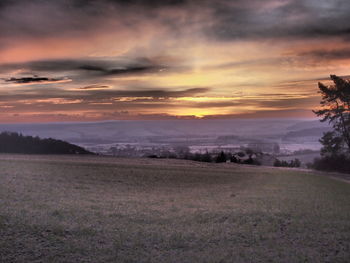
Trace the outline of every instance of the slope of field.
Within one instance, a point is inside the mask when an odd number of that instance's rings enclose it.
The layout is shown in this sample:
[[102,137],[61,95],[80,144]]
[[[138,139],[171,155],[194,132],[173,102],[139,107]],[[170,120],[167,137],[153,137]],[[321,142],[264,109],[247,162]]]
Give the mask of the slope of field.
[[176,160],[120,159],[92,156],[50,156],[0,155],[0,262],[346,262],[350,257],[350,184],[311,172],[258,167],[240,166],[232,164],[207,164]]

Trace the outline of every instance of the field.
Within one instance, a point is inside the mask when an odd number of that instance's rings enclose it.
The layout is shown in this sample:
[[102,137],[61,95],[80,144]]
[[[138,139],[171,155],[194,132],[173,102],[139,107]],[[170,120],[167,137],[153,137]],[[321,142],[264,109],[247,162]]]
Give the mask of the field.
[[208,164],[177,160],[139,159],[122,159],[103,157],[0,155],[0,262],[348,262],[350,257],[350,186],[346,177],[341,180],[313,172],[298,170],[243,166],[232,164]]

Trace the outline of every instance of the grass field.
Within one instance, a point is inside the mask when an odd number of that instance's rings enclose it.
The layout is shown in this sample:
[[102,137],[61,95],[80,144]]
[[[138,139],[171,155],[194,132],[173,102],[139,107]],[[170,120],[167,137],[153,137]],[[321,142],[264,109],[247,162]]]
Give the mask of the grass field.
[[208,164],[176,160],[118,159],[103,157],[0,155],[0,262],[7,262],[350,262],[350,183],[310,172],[228,164]]

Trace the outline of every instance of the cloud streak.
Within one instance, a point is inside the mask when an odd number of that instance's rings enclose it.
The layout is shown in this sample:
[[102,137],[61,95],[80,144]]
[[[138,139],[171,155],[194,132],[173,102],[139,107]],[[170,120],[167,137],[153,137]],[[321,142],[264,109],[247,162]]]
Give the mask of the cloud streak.
[[350,59],[350,48],[342,48],[338,49],[319,49],[303,52],[298,55],[303,57],[305,56],[313,59],[320,60],[343,60]]
[[43,84],[60,83],[69,82],[72,80],[64,78],[59,79],[59,78],[40,77],[23,77],[19,78],[11,77],[13,78],[5,79],[6,82],[10,83],[21,84],[25,85],[26,84]]

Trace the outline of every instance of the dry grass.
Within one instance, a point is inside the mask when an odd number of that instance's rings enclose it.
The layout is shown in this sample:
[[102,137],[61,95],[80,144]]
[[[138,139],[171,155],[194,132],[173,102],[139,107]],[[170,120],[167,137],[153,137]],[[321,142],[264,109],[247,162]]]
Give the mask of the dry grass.
[[350,257],[350,184],[308,172],[232,165],[206,164],[173,160],[125,159],[91,157],[0,155],[0,262],[347,262]]

